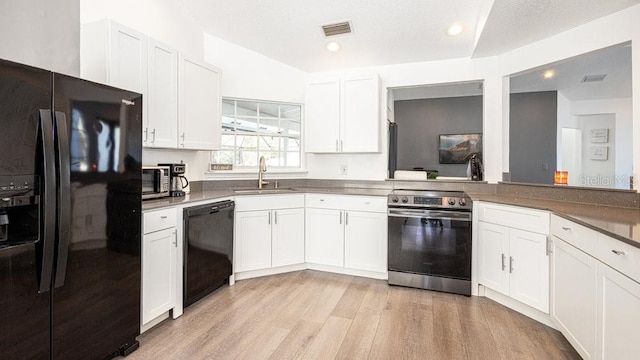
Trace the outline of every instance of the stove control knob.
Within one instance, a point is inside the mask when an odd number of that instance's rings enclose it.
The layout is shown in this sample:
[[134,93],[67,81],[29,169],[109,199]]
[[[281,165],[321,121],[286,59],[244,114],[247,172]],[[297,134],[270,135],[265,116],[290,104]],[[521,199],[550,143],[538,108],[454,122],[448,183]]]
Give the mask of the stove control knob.
[[391,197],[393,198],[391,199],[393,203],[397,203],[399,200],[397,196],[393,196],[395,197]]
[[452,206],[456,204],[456,202],[455,198],[451,198],[448,200],[448,204]]
[[402,203],[408,203],[408,199],[405,195],[402,199]]
[[466,206],[466,199],[462,198],[458,200],[460,201],[458,202],[460,206]]

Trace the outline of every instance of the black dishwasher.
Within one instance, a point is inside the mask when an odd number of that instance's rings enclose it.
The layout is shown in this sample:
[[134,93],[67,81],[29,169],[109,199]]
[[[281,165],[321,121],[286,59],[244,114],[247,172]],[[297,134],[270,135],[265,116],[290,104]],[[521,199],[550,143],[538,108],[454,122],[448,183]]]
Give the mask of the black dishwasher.
[[228,282],[229,277],[232,273],[234,210],[235,205],[233,201],[223,201],[215,203],[184,209],[184,237],[185,241],[184,252],[184,288],[183,293],[184,307],[187,307]]

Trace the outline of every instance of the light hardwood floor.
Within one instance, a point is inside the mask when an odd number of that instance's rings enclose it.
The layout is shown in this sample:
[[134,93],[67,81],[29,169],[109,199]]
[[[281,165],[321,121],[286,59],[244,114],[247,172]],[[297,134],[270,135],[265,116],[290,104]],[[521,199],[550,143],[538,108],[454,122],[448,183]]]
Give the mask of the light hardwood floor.
[[175,320],[167,320],[139,337],[141,345],[127,360],[150,359],[581,359],[560,333],[492,301],[486,298],[468,297],[430,291],[390,286],[384,281],[307,270],[298,272],[240,281],[231,287],[226,286],[186,309],[183,316]]

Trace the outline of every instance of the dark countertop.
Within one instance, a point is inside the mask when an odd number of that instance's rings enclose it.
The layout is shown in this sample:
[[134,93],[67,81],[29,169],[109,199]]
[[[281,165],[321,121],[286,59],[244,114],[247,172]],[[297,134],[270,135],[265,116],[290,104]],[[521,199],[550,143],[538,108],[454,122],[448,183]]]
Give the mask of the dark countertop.
[[[571,202],[529,198],[507,195],[499,195],[467,192],[473,201],[485,201],[508,205],[520,206],[550,211],[555,214],[600,232],[636,247],[640,248],[640,209],[600,205]],[[230,188],[212,190],[194,191],[181,198],[165,198],[153,200],[145,200],[142,204],[142,210],[145,211],[209,200],[213,201],[224,198],[239,196],[250,196],[261,195],[256,193],[237,193]],[[383,188],[324,187],[297,187],[290,189],[285,189],[275,194],[317,193],[347,195],[378,196],[387,196],[391,190]]]
[[570,202],[526,198],[514,196],[483,194],[475,194],[467,193],[475,201],[484,201],[498,203],[508,205],[521,206],[550,211],[556,215],[570,220],[636,247],[640,248],[640,209],[610,206]]

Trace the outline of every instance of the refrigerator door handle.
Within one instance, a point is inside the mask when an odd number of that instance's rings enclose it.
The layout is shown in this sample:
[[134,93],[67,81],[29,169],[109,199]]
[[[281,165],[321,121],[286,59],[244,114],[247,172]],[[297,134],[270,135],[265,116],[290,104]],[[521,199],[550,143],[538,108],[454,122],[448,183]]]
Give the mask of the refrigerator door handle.
[[70,165],[69,142],[66,115],[62,112],[55,112],[55,139],[54,143],[57,156],[57,176],[58,180],[57,203],[57,225],[58,229],[57,240],[57,257],[54,287],[58,288],[64,285],[66,275],[68,252],[70,237]]
[[53,264],[54,259],[55,241],[56,185],[53,128],[51,111],[41,109],[39,113],[39,133],[38,135],[42,151],[42,179],[43,189],[41,198],[43,199],[42,219],[41,246],[42,250],[40,264],[38,293],[48,292],[51,287]]

